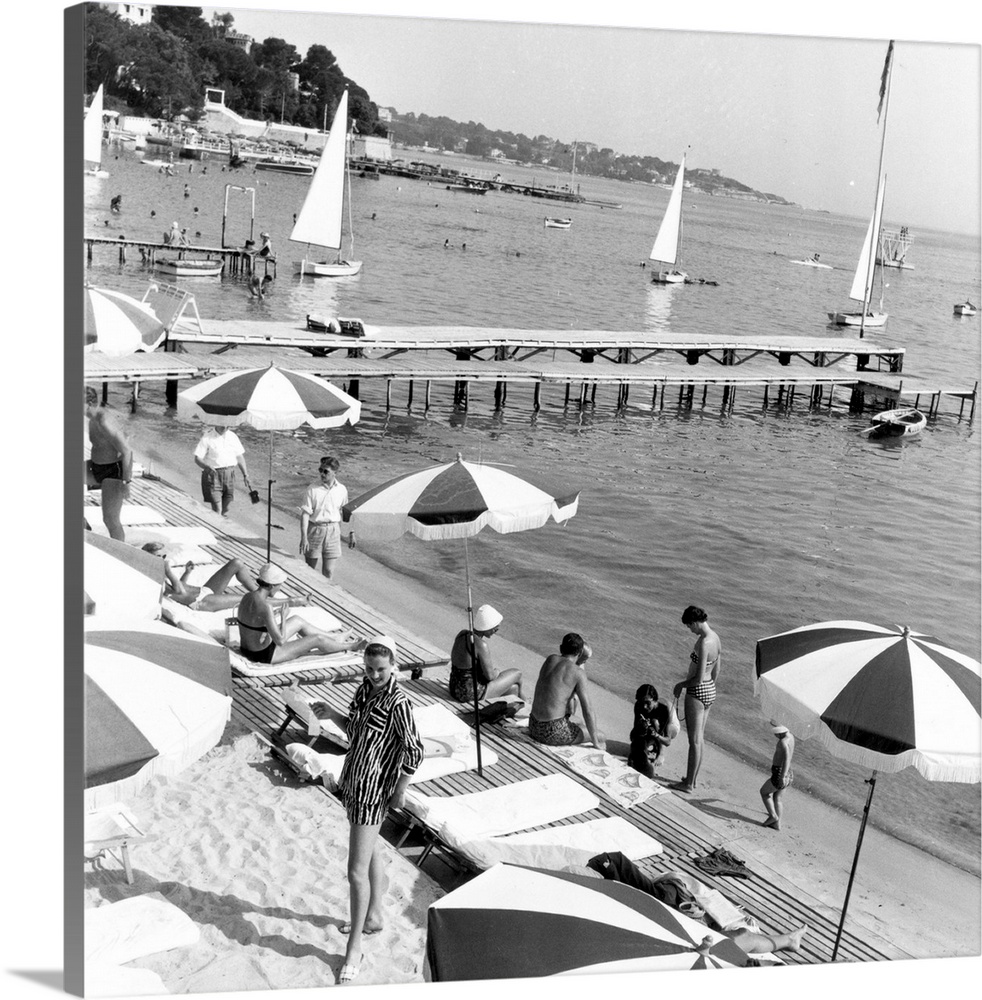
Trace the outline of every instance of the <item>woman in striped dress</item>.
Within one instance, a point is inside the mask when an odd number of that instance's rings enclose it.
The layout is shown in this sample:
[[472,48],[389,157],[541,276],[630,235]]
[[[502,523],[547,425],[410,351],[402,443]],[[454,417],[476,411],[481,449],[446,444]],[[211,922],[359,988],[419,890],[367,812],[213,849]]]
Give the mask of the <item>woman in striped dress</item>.
[[361,959],[362,935],[375,933],[382,929],[383,859],[377,848],[378,834],[387,809],[402,809],[409,780],[423,759],[423,746],[408,698],[399,686],[395,673],[396,645],[390,637],[381,635],[370,639],[364,651],[365,677],[352,700],[346,725],[349,744],[339,780],[339,787],[351,828],[349,838],[348,876],[350,892],[350,923],[340,928],[348,937],[345,959],[338,978],[338,983],[351,982],[358,974]]

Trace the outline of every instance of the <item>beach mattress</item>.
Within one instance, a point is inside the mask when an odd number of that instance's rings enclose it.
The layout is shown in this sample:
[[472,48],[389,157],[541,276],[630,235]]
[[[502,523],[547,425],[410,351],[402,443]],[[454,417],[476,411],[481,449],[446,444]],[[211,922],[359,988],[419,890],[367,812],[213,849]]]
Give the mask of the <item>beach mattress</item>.
[[112,903],[86,909],[84,913],[84,928],[85,961],[113,965],[120,965],[156,953],[194,944],[199,940],[200,932],[197,925],[189,916],[158,893],[152,893],[132,897]]
[[608,817],[584,822],[565,824],[531,832],[465,842],[456,849],[477,867],[488,868],[499,862],[556,870],[571,864],[584,866],[591,857],[609,850],[612,845],[632,861],[662,853],[664,848],[658,841],[634,827],[621,817]]
[[[164,525],[167,520],[164,516],[152,508],[140,505],[123,503],[120,515],[122,526]],[[104,526],[102,507],[98,504],[84,504],[84,518],[93,530],[97,530],[96,525]]]
[[[161,602],[162,616],[171,623],[179,627],[194,626],[189,631],[203,633],[224,644],[226,637],[226,619],[235,616],[235,607],[211,612],[195,610],[166,596]],[[344,629],[343,623],[330,612],[317,606],[291,608],[290,617],[298,616],[315,628],[327,633],[332,633]],[[216,571],[213,567],[206,580]],[[241,589],[232,593],[244,593]]]
[[316,670],[329,670],[361,667],[364,662],[363,654],[359,652],[343,652],[326,655],[307,655],[285,663],[273,664],[262,664],[247,659],[231,647],[227,647],[229,661],[232,671],[239,676],[257,678],[287,675]]
[[471,841],[506,835],[555,822],[597,808],[600,799],[566,775],[554,774],[477,792],[447,797],[428,796],[414,789],[407,791],[405,808],[452,847]]

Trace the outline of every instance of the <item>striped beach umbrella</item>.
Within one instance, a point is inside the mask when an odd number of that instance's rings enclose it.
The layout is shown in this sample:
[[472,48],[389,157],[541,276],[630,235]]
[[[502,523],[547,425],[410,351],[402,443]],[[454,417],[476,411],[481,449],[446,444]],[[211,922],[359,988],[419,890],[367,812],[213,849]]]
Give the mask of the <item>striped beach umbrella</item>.
[[[342,517],[356,534],[368,539],[392,540],[407,532],[425,540],[464,539],[464,547],[469,635],[473,636],[474,628],[467,539],[487,527],[504,534],[542,527],[551,519],[564,524],[578,509],[579,490],[548,481],[536,473],[522,473],[499,465],[465,462],[459,453],[454,462],[397,477],[363,494],[342,507]],[[483,775],[477,681],[474,677],[474,703],[478,775]]]
[[86,530],[83,566],[83,576],[86,604],[86,614],[111,615],[125,615],[134,619],[159,619],[164,585],[164,560],[135,546]]
[[358,422],[361,402],[320,377],[302,372],[285,370],[271,364],[266,367],[230,372],[207,380],[182,391],[178,396],[178,416],[185,419],[199,418],[206,423],[218,426],[250,426],[259,430],[293,430],[305,424],[318,430]]
[[342,516],[358,534],[368,539],[391,540],[408,532],[426,540],[472,537],[487,527],[504,534],[541,527],[551,519],[563,523],[576,513],[579,491],[549,481],[535,473],[520,473],[500,465],[465,462],[459,454],[456,461],[398,477],[361,495],[343,507]]
[[937,638],[902,626],[887,627],[848,619],[807,625],[757,641],[755,688],[765,714],[782,722],[799,738],[815,738],[837,757],[873,769],[832,957],[836,959],[874,791],[878,771],[893,773],[912,766],[930,781],[978,782],[982,773],[980,762],[982,667],[979,661],[952,649]]
[[123,293],[86,285],[84,292],[84,351],[96,352],[111,356],[121,356],[140,351],[152,351],[159,345],[165,334],[164,324],[150,306]]
[[85,682],[85,729],[84,762],[87,810],[132,797],[155,776],[176,774],[218,744],[230,715],[232,683],[227,655],[222,646],[158,621],[135,621],[100,617],[85,620],[84,662]]
[[271,363],[268,367],[234,371],[205,381],[178,393],[178,417],[188,420],[199,419],[205,423],[218,426],[246,426],[270,431],[267,509],[267,561],[271,551],[272,494],[273,476],[273,431],[295,429],[305,424],[316,429],[334,428],[360,420],[361,402],[325,380],[310,374],[282,369]]
[[730,939],[668,907],[644,892],[622,883],[567,873],[498,864],[431,904],[427,913],[426,970],[431,981],[458,981],[585,974],[744,967],[749,957]]

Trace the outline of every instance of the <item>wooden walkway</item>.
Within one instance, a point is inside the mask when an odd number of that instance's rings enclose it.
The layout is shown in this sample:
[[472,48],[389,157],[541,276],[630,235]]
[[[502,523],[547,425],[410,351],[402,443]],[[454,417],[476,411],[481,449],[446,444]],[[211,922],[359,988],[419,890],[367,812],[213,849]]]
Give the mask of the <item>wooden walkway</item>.
[[[441,796],[476,791],[553,773],[566,773],[600,798],[599,807],[564,823],[617,815],[659,841],[665,851],[638,864],[648,874],[676,870],[693,875],[712,888],[716,888],[756,920],[764,933],[774,933],[806,922],[810,928],[799,954],[781,953],[789,964],[828,963],[840,913],[798,888],[792,879],[745,855],[750,876],[746,879],[708,875],[694,861],[727,842],[701,819],[691,805],[672,793],[657,795],[628,811],[569,769],[552,752],[530,740],[522,728],[500,724],[482,726],[482,745],[498,754],[497,764],[485,767],[483,778],[471,771],[419,784],[416,788],[427,794]],[[330,611],[357,634],[367,637],[382,630],[394,636],[400,650],[400,662],[445,660],[448,654],[337,587],[325,587],[320,576],[293,557],[276,555],[291,575],[284,590],[292,596],[312,593],[311,602]],[[223,521],[202,505],[164,482],[140,479],[132,485],[132,502],[153,507],[172,525],[206,526],[216,535],[216,545],[206,547],[218,562],[237,556],[254,569],[265,562],[265,539],[236,533],[234,522]],[[354,691],[354,680],[341,683],[314,679],[316,675],[293,674],[261,679],[235,678],[233,717],[268,740],[273,738],[286,716],[281,689],[295,678],[300,678],[306,692],[344,712]],[[839,949],[842,961],[875,961],[910,957],[851,918]],[[442,704],[469,721],[474,717],[448,698],[445,669],[424,671],[422,678],[403,682],[414,705]],[[424,870],[447,888],[468,877],[459,870],[447,869],[433,853]],[[305,732],[287,729],[282,741],[307,740]],[[401,833],[389,820],[382,833],[393,842]],[[287,781],[296,780],[283,765]]]

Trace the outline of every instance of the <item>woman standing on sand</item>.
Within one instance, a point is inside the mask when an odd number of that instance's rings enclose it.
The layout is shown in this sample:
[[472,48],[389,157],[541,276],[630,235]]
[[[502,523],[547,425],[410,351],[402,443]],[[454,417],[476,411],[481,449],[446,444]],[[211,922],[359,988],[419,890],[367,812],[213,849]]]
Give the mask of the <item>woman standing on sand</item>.
[[364,651],[365,678],[350,704],[346,727],[349,743],[339,780],[339,787],[350,825],[348,865],[347,871],[350,891],[350,922],[339,928],[349,936],[344,961],[338,977],[338,983],[352,982],[360,970],[362,937],[382,930],[383,858],[377,848],[379,829],[388,809],[402,809],[409,780],[423,759],[423,747],[409,700],[398,684],[395,672],[396,644],[389,636],[380,635],[370,639]]
[[674,786],[677,791],[689,793],[696,787],[696,780],[701,766],[705,723],[710,709],[716,698],[716,681],[719,673],[721,654],[721,643],[719,637],[708,625],[708,615],[703,609],[691,605],[683,612],[681,621],[698,637],[690,657],[689,675],[673,688],[676,699],[685,691],[684,708],[685,723],[689,746],[686,777]]

